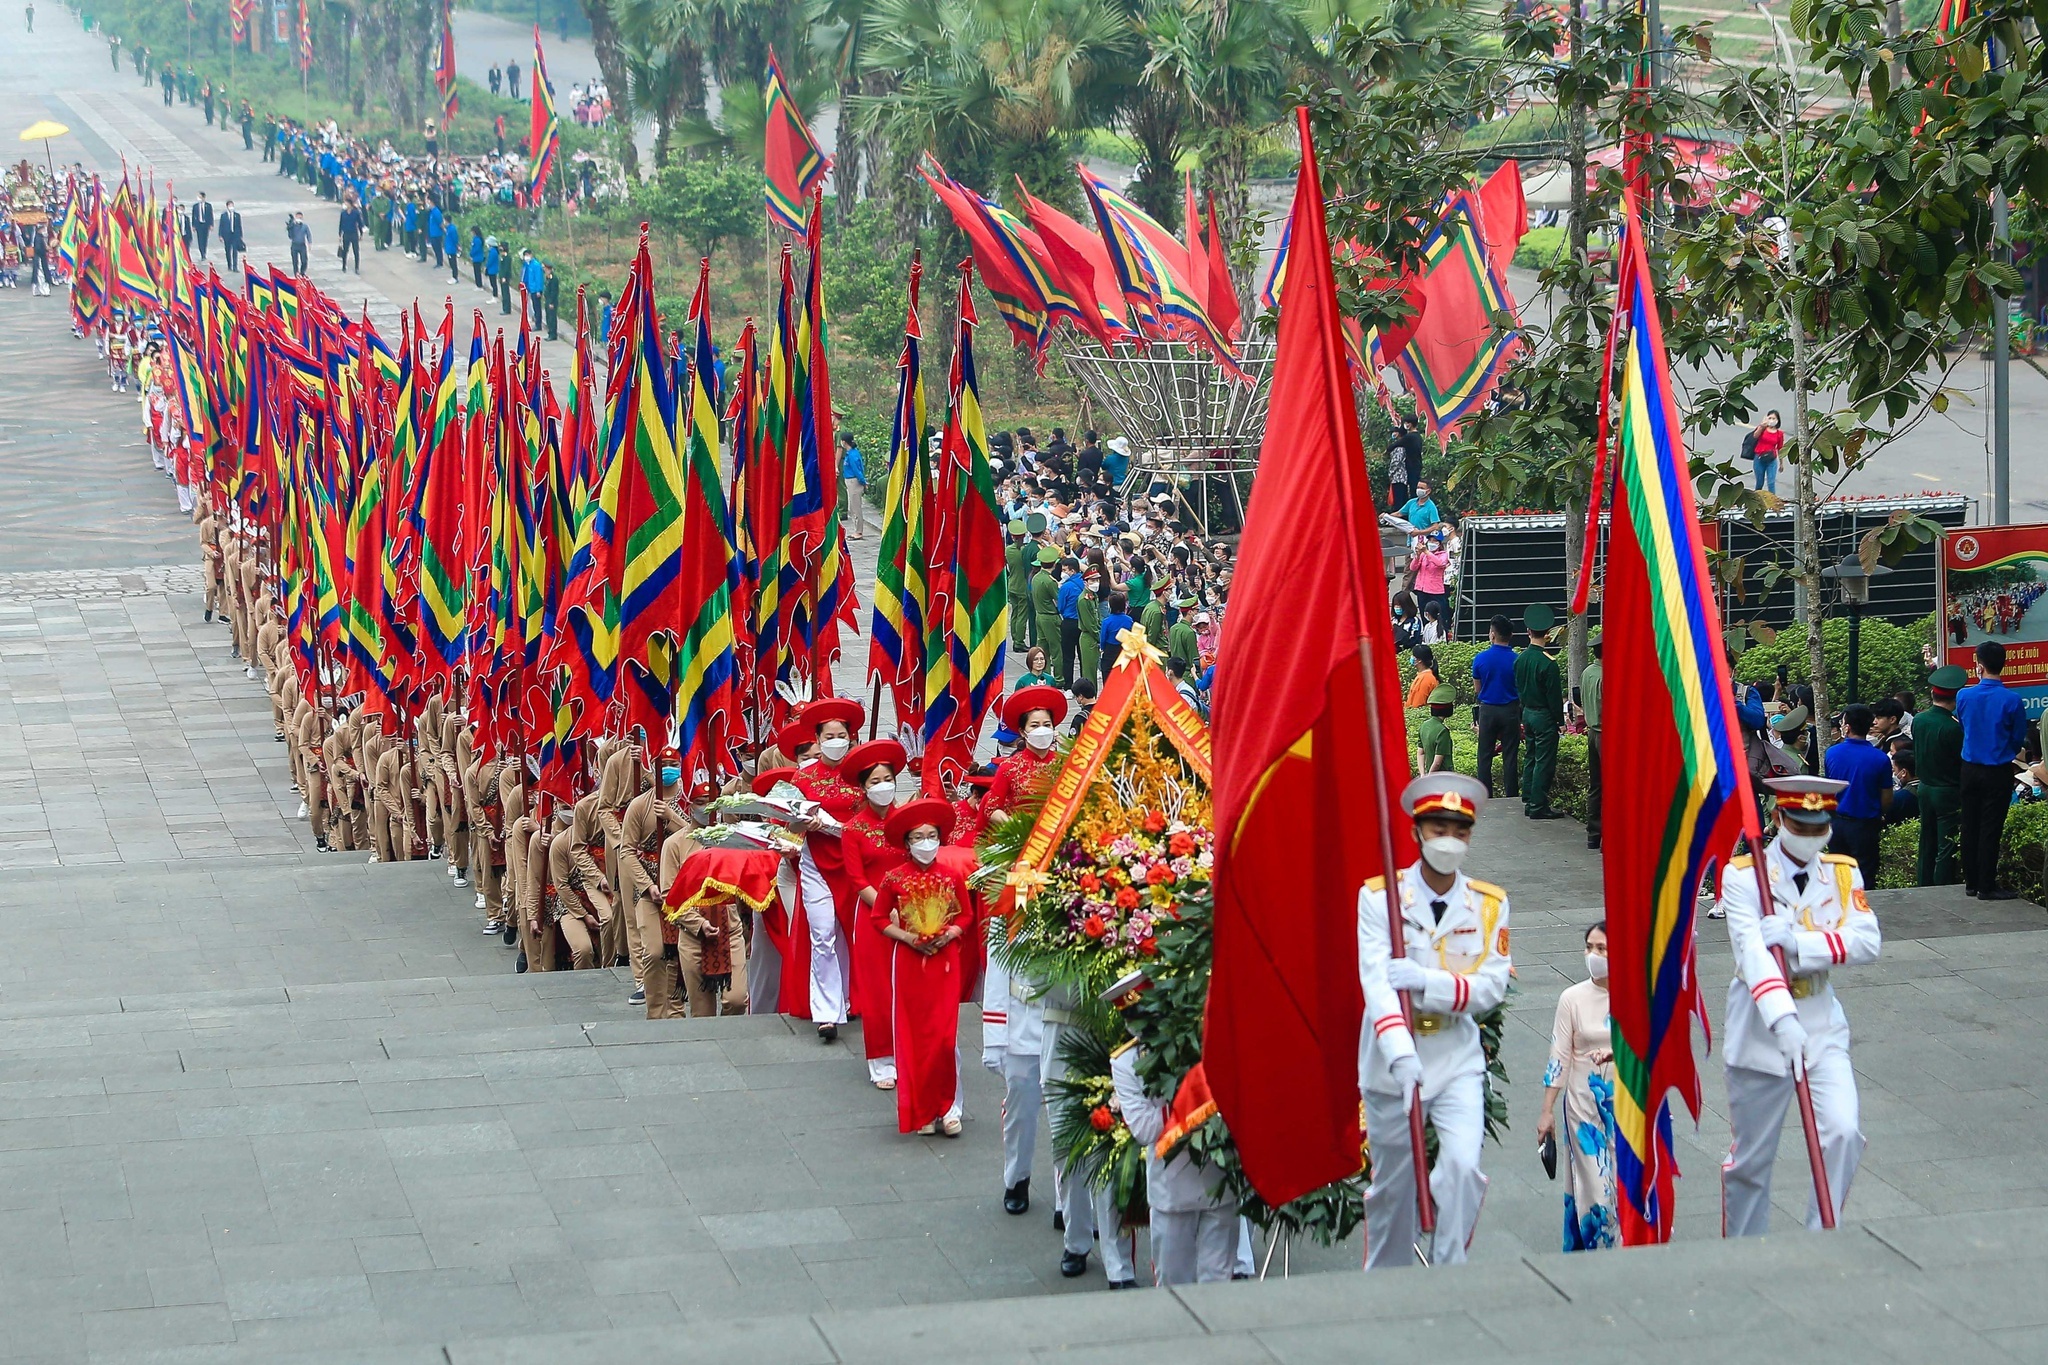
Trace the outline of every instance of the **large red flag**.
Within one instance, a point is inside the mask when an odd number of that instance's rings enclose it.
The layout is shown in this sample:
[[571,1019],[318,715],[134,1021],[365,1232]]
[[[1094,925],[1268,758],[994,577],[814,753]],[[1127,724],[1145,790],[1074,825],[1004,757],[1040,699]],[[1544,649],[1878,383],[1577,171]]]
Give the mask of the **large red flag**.
[[[1217,828],[1214,958],[1205,1022],[1203,1066],[1249,1177],[1265,1201],[1277,1205],[1360,1170],[1358,1055],[1363,1004],[1356,950],[1358,894],[1367,877],[1385,873],[1378,832],[1409,773],[1385,578],[1353,400],[1318,171],[1304,111],[1300,114],[1303,158],[1290,225],[1291,265],[1282,291],[1269,418],[1217,669],[1212,737]],[[1414,857],[1412,833],[1395,821],[1392,840],[1398,862]],[[1367,697],[1363,664],[1377,673],[1375,694]],[[1373,771],[1375,725],[1384,782]]]

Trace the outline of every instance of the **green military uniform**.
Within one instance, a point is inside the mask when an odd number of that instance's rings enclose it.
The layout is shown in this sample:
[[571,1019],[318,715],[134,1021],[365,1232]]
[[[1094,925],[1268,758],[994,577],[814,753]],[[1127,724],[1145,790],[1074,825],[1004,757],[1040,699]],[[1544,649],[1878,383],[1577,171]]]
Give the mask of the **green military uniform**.
[[1034,643],[1046,649],[1049,669],[1056,677],[1066,677],[1065,663],[1062,657],[1060,619],[1057,602],[1058,584],[1051,570],[1059,561],[1058,551],[1049,545],[1039,548],[1036,559],[1039,568],[1029,584],[1036,638]]
[[[1420,722],[1416,733],[1418,775],[1453,771],[1454,753],[1452,736],[1445,721],[1429,713]],[[1444,683],[1433,689],[1426,698],[1430,706],[1455,704],[1455,689]]]
[[1100,646],[1100,635],[1104,611],[1101,599],[1092,591],[1084,590],[1078,605],[1080,675],[1099,682]]
[[1162,646],[1167,638],[1167,630],[1164,604],[1155,598],[1146,605],[1139,614],[1139,623],[1145,631],[1148,640],[1156,647]]
[[1179,658],[1185,661],[1188,677],[1193,680],[1200,672],[1200,654],[1198,637],[1187,612],[1183,611],[1169,631],[1166,646],[1169,658]]
[[1513,674],[1521,706],[1524,746],[1521,767],[1521,791],[1526,814],[1532,818],[1555,818],[1550,806],[1550,791],[1555,772],[1559,732],[1563,716],[1563,684],[1558,665],[1534,638],[1547,635],[1556,622],[1551,608],[1541,603],[1525,609],[1524,620],[1533,642],[1518,652]]
[[1968,684],[1968,675],[1961,667],[1949,666],[1934,671],[1929,680],[1935,703],[1913,717],[1912,734],[1913,750],[1917,764],[1920,817],[1916,884],[1920,885],[1947,885],[1957,883],[1960,824],[1960,792],[1962,728],[1953,711],[1955,693]]
[[1010,521],[1007,528],[1012,540],[1006,551],[1006,581],[1012,646],[1020,653],[1029,646],[1032,621],[1029,608],[1032,549],[1025,540],[1026,524],[1022,518]]

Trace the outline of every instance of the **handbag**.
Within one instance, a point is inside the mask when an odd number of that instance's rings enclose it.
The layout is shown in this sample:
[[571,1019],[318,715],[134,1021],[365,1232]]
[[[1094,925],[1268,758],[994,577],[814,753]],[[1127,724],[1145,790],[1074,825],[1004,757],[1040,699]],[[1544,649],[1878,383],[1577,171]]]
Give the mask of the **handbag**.
[[1548,1179],[1555,1180],[1557,1172],[1557,1146],[1554,1131],[1543,1136],[1538,1143],[1538,1153]]

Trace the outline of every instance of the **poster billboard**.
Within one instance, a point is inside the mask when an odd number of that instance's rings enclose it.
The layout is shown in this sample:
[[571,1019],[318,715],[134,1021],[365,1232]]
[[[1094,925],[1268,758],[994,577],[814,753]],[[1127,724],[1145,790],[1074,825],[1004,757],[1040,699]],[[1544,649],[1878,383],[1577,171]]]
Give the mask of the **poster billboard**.
[[1977,644],[1994,639],[2007,647],[2004,682],[2024,698],[2030,720],[2048,710],[2048,523],[1952,529],[1944,535],[1940,556],[1941,637],[1938,661],[1971,669]]

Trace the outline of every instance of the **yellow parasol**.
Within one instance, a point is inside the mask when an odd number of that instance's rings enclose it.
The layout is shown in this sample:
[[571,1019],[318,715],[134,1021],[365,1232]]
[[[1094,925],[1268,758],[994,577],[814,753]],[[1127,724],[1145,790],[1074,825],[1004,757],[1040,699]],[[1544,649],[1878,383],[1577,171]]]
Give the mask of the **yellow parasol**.
[[49,139],[64,135],[70,131],[68,127],[53,120],[43,119],[34,123],[19,134],[19,140],[24,141],[42,140],[45,144],[46,158],[54,181],[54,161],[49,145]]

